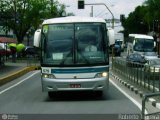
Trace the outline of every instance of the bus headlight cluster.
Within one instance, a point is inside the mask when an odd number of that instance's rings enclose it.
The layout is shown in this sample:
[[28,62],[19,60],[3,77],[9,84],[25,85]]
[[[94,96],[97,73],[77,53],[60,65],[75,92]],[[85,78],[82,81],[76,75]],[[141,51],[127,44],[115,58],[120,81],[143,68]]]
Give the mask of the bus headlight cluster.
[[150,72],[160,72],[160,68],[152,67],[150,67]]
[[44,74],[43,72],[42,77],[43,78],[48,78],[52,79],[57,78],[52,74]]
[[97,73],[95,76],[95,78],[106,77],[108,76],[108,73],[107,72],[103,72],[101,73]]

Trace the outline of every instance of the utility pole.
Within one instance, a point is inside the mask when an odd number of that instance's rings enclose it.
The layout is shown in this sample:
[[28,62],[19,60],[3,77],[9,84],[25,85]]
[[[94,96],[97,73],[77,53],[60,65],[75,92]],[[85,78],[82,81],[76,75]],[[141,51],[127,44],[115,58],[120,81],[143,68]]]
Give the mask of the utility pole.
[[93,17],[93,6],[91,6],[91,17]]
[[114,15],[113,14],[106,4],[102,3],[93,3],[89,4],[84,4],[87,5],[104,5],[111,14],[112,16],[112,28],[114,28]]

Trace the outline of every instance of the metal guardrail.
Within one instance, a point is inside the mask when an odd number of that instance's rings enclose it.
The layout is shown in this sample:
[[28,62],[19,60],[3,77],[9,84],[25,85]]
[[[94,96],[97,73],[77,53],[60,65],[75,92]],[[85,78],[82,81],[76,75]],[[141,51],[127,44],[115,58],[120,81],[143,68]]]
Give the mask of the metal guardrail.
[[114,58],[112,61],[112,69],[116,74],[125,79],[136,84],[153,92],[160,92],[160,67],[144,66],[144,64],[132,63],[128,63],[124,60],[122,59]]
[[[149,116],[159,114],[160,114],[160,112],[151,113],[149,114],[145,114],[145,104],[146,100],[150,97],[159,96],[160,95],[160,91],[159,93],[148,93],[143,95],[142,102],[142,110],[141,114],[142,116],[142,120],[145,120],[146,117],[144,116]],[[155,115],[154,117],[156,117]],[[158,117],[160,117],[159,115]],[[151,117],[147,117],[149,118]],[[148,120],[148,119],[147,118],[147,120]]]
[[[145,107],[146,109],[145,103],[148,98],[156,96],[160,96],[160,67],[146,66],[143,64],[131,63],[127,63],[126,60],[118,58],[114,58],[113,60],[112,58],[112,70],[121,78],[138,85],[141,87],[145,88],[151,92],[153,93],[151,93],[143,94],[142,103],[142,113],[141,111],[142,116],[142,120],[145,120],[146,116],[148,116],[159,114],[160,112],[151,113],[149,114],[145,114]],[[158,116],[159,117],[160,119],[160,116]],[[150,120],[148,119],[147,119],[146,120]],[[147,117],[149,118],[151,117]]]

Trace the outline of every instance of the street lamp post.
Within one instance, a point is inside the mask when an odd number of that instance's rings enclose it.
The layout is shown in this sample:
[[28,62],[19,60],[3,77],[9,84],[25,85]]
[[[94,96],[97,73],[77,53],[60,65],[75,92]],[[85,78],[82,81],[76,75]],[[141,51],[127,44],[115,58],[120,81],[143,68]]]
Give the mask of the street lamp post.
[[91,6],[91,17],[93,17],[93,6]]
[[104,5],[111,14],[112,16],[112,28],[114,28],[114,15],[113,14],[106,4],[102,3],[93,3],[89,4],[83,4],[86,5]]

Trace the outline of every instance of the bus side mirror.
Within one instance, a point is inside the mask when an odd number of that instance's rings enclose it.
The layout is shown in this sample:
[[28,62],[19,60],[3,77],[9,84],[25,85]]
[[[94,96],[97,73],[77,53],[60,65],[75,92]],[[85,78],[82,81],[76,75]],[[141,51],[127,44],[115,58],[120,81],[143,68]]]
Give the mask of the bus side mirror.
[[107,30],[107,34],[109,41],[109,46],[116,44],[115,43],[114,30],[112,28],[108,28]]
[[40,46],[41,34],[41,29],[39,29],[35,31],[34,36],[34,42],[33,40],[34,43],[33,44],[34,46],[39,48]]
[[156,47],[156,42],[154,42],[154,47]]

